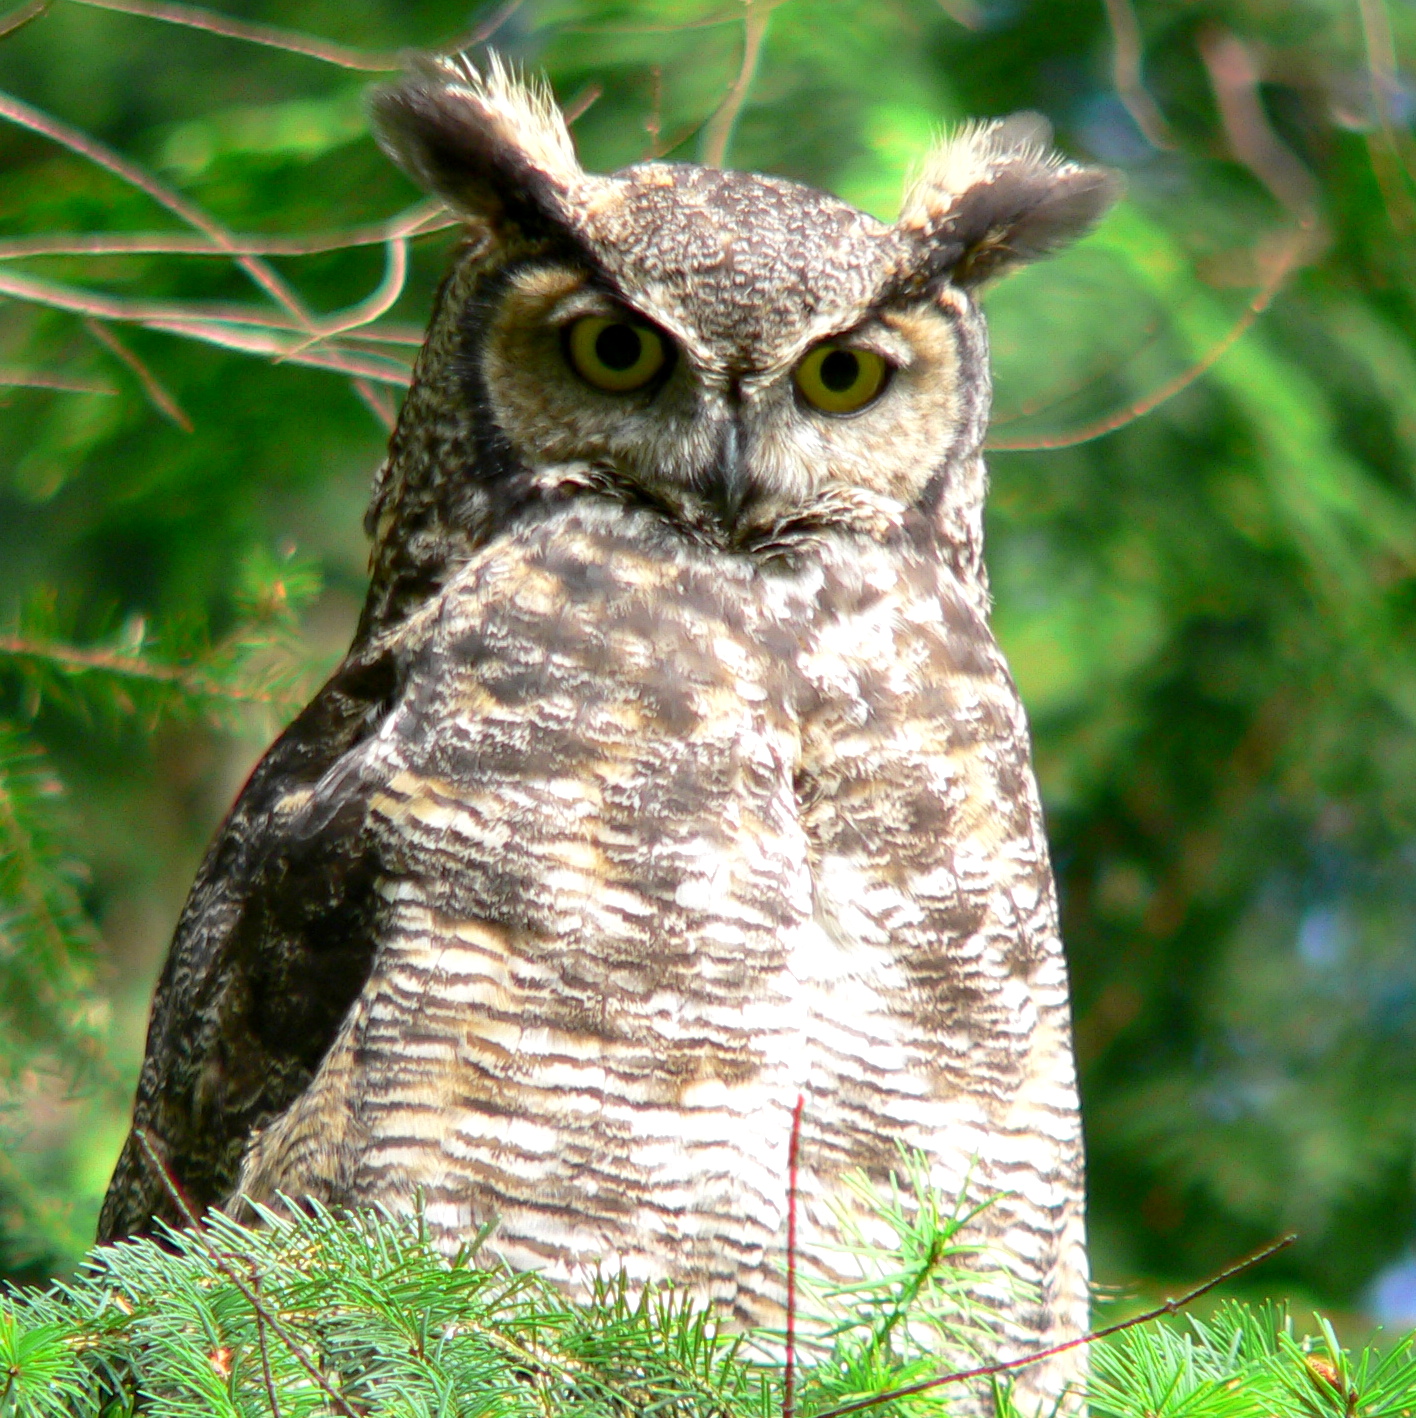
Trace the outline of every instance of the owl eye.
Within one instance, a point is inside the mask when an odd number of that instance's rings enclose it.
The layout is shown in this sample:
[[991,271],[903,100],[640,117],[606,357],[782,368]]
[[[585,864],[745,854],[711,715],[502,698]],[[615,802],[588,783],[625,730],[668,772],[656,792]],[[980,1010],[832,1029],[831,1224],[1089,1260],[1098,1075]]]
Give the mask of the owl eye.
[[622,393],[637,390],[649,383],[665,366],[668,355],[664,338],[647,326],[621,318],[586,315],[570,325],[565,337],[566,356],[574,371],[589,384],[606,392]]
[[851,414],[863,409],[881,395],[892,369],[883,358],[872,351],[848,347],[832,342],[825,342],[813,348],[799,363],[794,372],[794,381],[801,396],[811,407],[829,414]]

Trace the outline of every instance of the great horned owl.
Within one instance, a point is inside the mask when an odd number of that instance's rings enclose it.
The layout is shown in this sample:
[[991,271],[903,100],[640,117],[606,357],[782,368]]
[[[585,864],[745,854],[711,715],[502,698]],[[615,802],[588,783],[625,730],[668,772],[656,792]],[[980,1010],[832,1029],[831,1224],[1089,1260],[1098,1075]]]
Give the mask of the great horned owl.
[[[843,1171],[890,1172],[902,1143],[925,1153],[938,1189],[995,1198],[977,1223],[1022,1284],[1002,1299],[996,1347],[1005,1356],[1079,1333],[1087,1314],[1080,1138],[1064,962],[1024,714],[989,625],[981,536],[990,381],[977,283],[1054,248],[1092,223],[1114,195],[1114,179],[1052,155],[1041,119],[968,126],[928,156],[893,226],[785,179],[652,161],[603,177],[581,170],[562,118],[544,93],[502,69],[436,58],[374,96],[375,125],[394,159],[471,223],[471,237],[446,280],[369,512],[373,585],[348,658],[257,767],[199,872],[156,995],[134,1115],[198,1205],[287,1195],[407,1208],[420,1193],[432,1231],[453,1245],[495,1218],[494,1252],[581,1288],[600,1263],[645,1283],[670,1277],[745,1323],[780,1318],[790,1116],[803,1093],[801,1255],[828,1256]],[[130,1136],[101,1213],[102,1241],[179,1217]],[[1073,1370],[1062,1360],[1024,1376],[1022,1393],[1055,1397]]]

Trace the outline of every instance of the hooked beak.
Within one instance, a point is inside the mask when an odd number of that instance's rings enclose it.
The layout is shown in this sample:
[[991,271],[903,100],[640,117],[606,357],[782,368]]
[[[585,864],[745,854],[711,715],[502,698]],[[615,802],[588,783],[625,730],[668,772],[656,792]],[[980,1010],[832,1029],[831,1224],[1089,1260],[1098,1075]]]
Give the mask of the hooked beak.
[[722,434],[714,463],[707,473],[705,492],[709,501],[719,513],[725,525],[731,526],[737,521],[752,492],[751,477],[747,464],[745,440],[738,415],[734,413],[727,422]]

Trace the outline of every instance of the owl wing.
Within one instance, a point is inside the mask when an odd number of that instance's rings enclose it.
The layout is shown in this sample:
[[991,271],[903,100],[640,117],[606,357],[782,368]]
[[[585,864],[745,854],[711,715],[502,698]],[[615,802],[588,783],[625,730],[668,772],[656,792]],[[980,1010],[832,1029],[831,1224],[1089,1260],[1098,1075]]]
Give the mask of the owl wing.
[[394,681],[392,658],[357,649],[264,756],[208,851],[180,919],[155,996],[130,1132],[103,1203],[98,1232],[100,1243],[150,1231],[157,1220],[181,1225],[181,1212],[138,1137],[144,1132],[195,1211],[219,1203],[231,1192],[249,1135],[303,1092],[367,977],[375,946],[372,854],[362,829],[367,788],[358,770],[357,746],[372,734],[389,707]]

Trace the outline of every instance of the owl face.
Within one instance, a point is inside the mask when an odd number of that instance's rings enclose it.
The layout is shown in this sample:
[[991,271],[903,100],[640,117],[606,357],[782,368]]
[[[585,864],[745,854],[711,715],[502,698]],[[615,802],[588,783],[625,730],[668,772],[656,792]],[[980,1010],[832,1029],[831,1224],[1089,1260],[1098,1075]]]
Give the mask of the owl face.
[[779,178],[654,162],[602,177],[580,169],[561,117],[544,93],[520,82],[494,62],[485,77],[461,59],[437,59],[374,98],[380,138],[399,163],[488,233],[471,259],[490,275],[479,283],[472,366],[487,411],[521,467],[553,481],[561,470],[580,469],[733,530],[773,524],[833,489],[852,488],[906,506],[916,504],[952,462],[976,453],[986,421],[989,383],[983,325],[970,290],[987,276],[1052,248],[1091,223],[1115,194],[1111,175],[1067,164],[1045,150],[1046,128],[1034,117],[971,128],[930,156],[892,226],[829,196]]
[[[780,516],[830,485],[855,485],[909,504],[959,431],[964,364],[973,327],[971,302],[957,289],[927,295],[896,289],[898,244],[889,229],[811,190],[750,175],[653,166],[616,179],[615,228],[627,238],[513,263],[497,286],[481,347],[481,377],[493,415],[521,461],[536,470],[580,461],[666,498],[685,492],[728,520],[751,523]],[[672,205],[661,200],[668,190],[701,199]]]

